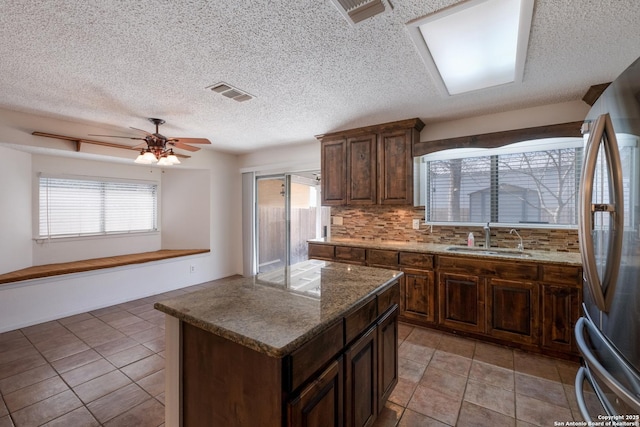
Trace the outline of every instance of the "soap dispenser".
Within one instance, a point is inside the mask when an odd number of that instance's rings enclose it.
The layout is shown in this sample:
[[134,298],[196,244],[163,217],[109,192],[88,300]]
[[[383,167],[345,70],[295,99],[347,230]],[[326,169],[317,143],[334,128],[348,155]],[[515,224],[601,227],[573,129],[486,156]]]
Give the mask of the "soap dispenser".
[[467,242],[467,246],[469,247],[473,247],[475,245],[474,236],[472,232],[470,232],[468,236]]

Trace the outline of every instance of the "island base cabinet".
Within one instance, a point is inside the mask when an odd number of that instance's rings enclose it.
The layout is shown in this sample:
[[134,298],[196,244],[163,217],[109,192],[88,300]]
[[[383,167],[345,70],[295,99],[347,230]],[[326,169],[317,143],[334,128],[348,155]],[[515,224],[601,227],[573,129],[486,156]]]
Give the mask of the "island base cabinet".
[[377,335],[377,330],[375,326],[370,329],[345,352],[345,365],[346,419],[345,427],[367,427],[373,425],[378,413],[377,376],[377,358],[378,354]]
[[242,427],[258,425],[266,427],[281,427],[282,393],[272,391],[281,389],[282,368],[280,359],[270,357],[186,323],[182,322],[182,427]]
[[343,427],[344,423],[343,398],[343,361],[342,357],[335,361],[312,383],[305,388],[296,399],[288,404],[288,427]]
[[377,332],[378,336],[378,413],[380,413],[398,381],[398,314],[399,310],[397,305],[392,309],[378,322]]

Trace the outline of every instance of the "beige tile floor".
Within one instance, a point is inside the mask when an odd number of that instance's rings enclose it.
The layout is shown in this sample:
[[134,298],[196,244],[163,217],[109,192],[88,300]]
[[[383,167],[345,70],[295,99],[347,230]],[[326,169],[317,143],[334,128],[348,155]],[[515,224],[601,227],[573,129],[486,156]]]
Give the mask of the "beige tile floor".
[[399,380],[381,416],[373,427],[462,426],[553,426],[555,421],[582,420],[575,401],[574,378],[579,365],[575,363],[546,357],[423,328],[399,324]]
[[[153,302],[205,287],[201,285],[121,304],[0,334],[0,427],[45,426],[83,427],[88,426],[120,426],[151,427],[164,426],[164,315],[153,309]],[[578,364],[530,354],[422,328],[400,324],[399,381],[375,427],[447,426],[527,426],[531,425],[552,426],[555,420],[563,421],[578,419],[572,383]]]

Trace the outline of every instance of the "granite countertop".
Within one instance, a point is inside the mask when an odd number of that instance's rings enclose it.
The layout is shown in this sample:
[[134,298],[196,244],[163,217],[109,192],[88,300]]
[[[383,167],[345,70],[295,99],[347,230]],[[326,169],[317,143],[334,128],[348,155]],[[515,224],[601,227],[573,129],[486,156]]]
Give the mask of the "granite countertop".
[[[372,239],[330,239],[323,238],[309,240],[308,243],[314,243],[377,249],[399,250],[415,252],[428,253],[437,255],[458,256],[489,259],[507,259],[540,263],[547,263],[571,265],[578,266],[582,265],[581,257],[579,253],[560,252],[529,250],[524,251],[525,256],[515,253],[484,254],[465,252],[455,252],[447,249],[456,246],[460,246],[461,249],[466,247],[462,245],[454,245],[412,242],[407,242]],[[518,252],[513,248],[496,248],[492,247],[491,250],[498,252],[502,250],[509,250],[512,252]],[[476,246],[475,249],[482,249]]]
[[273,357],[283,357],[342,319],[345,315],[359,308],[372,296],[390,286],[402,273],[398,271],[315,260],[309,260],[289,267],[247,278],[235,278],[223,281],[206,289],[156,303],[154,307],[163,312],[202,329]]

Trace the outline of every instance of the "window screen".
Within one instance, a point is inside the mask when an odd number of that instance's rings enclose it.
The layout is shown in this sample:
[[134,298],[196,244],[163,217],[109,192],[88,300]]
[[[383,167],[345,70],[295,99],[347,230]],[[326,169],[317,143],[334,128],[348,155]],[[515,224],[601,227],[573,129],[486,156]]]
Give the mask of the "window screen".
[[151,183],[113,182],[96,179],[72,179],[41,176],[39,180],[39,237],[46,238],[149,231],[157,230],[157,184]]
[[582,161],[582,139],[576,138],[569,141],[548,141],[544,143],[520,143],[498,149],[451,150],[424,156],[423,160],[426,164],[426,221],[431,222],[492,223],[574,225],[578,223],[576,211],[580,168]]

